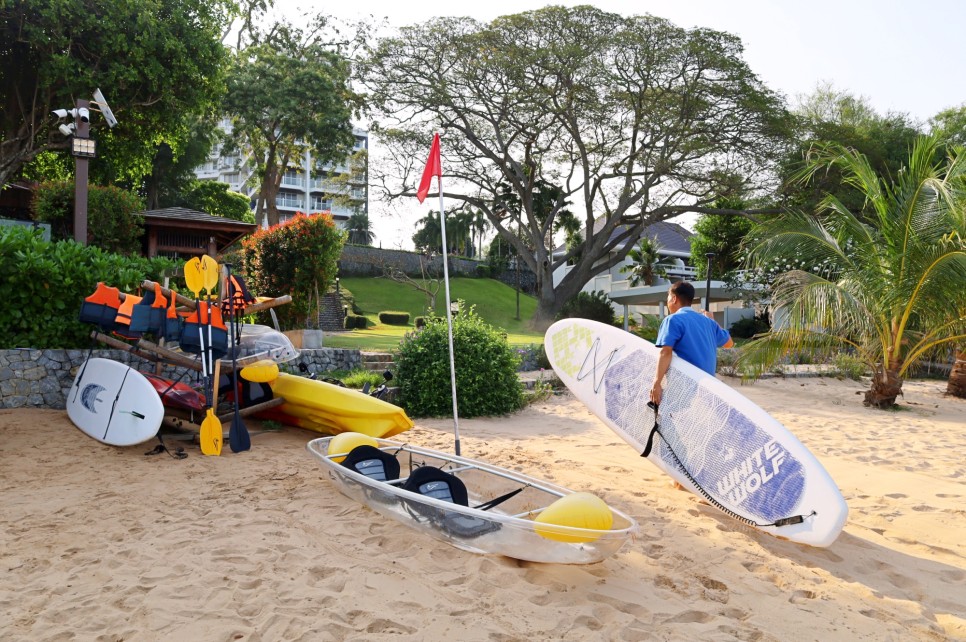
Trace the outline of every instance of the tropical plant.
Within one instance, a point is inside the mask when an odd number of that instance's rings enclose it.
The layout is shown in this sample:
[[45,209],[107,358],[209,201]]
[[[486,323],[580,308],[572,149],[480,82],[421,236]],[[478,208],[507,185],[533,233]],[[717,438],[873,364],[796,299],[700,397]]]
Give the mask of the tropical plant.
[[935,162],[940,143],[937,137],[920,137],[911,150],[906,166],[894,179],[878,175],[865,156],[835,143],[816,149],[796,179],[807,182],[830,166],[838,170],[846,184],[861,194],[866,206],[859,212],[850,211],[835,195],[826,195],[814,215],[794,211],[763,224],[757,231],[760,240],[751,250],[752,259],[759,262],[794,256],[812,269],[793,269],[776,278],[773,288],[773,305],[784,312],[784,321],[777,320],[770,333],[744,347],[742,360],[760,372],[790,352],[830,353],[848,348],[872,370],[871,384],[863,403],[882,408],[893,406],[909,368],[927,356],[940,353],[966,341],[966,239],[966,210],[963,206],[966,154],[961,148],[944,162]]
[[292,304],[277,308],[276,313],[286,328],[316,327],[321,309],[321,298],[333,282],[337,271],[337,263],[345,242],[346,232],[334,224],[330,214],[305,215],[298,212],[293,219],[265,230],[260,230],[243,240],[246,274],[249,286],[257,293],[275,296],[292,295]]
[[648,286],[653,285],[654,276],[665,276],[665,270],[657,264],[660,258],[659,251],[660,247],[657,241],[642,235],[636,247],[627,254],[633,263],[621,267],[620,272],[630,274],[630,286],[635,287],[641,284]]
[[359,211],[352,214],[348,219],[345,225],[348,232],[348,242],[353,244],[371,246],[375,236],[368,213]]

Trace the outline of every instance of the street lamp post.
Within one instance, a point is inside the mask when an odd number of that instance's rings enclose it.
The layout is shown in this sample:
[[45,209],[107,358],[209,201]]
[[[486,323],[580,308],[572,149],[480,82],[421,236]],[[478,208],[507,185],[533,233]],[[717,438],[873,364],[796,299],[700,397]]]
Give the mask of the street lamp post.
[[60,133],[70,137],[71,154],[75,157],[75,185],[74,234],[75,242],[86,246],[87,239],[89,159],[96,156],[95,141],[90,138],[90,113],[92,108],[101,113],[110,129],[117,125],[117,120],[99,88],[93,92],[94,102],[78,98],[75,102],[75,106],[72,110],[62,109],[54,110],[54,114],[60,119],[72,117],[73,123],[59,125]]
[[[89,119],[75,118],[75,129],[71,143],[72,153],[75,158],[75,196],[74,219],[74,237],[76,242],[86,246],[87,238],[88,185],[89,175],[89,160],[94,154],[82,155],[78,153],[78,144],[90,139],[90,130]],[[89,100],[77,100],[75,107],[78,113],[89,108]]]

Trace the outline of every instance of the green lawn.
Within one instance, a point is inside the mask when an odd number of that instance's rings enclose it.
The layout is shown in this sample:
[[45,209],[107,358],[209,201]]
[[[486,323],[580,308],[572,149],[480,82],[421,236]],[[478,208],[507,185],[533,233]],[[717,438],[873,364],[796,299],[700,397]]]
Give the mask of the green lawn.
[[[389,351],[394,350],[405,333],[414,330],[414,321],[417,316],[425,316],[428,303],[426,295],[407,284],[401,284],[382,277],[367,278],[349,277],[341,279],[341,285],[351,292],[360,311],[369,320],[370,326],[365,330],[356,330],[344,333],[328,333],[323,341],[326,347]],[[492,279],[453,278],[450,282],[451,297],[475,306],[477,313],[490,324],[507,332],[509,344],[543,343],[543,334],[532,330],[527,326],[537,307],[536,298],[520,293],[520,321],[516,320],[516,289]],[[382,325],[377,318],[380,311],[404,311],[410,314],[409,326]],[[436,314],[445,316],[445,292],[441,284],[437,297]]]

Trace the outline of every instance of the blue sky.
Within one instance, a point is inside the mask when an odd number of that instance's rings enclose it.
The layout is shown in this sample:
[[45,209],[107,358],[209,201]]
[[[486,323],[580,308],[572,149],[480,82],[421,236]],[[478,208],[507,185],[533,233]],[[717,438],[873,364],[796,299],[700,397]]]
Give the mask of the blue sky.
[[[605,10],[627,15],[648,13],[662,17],[682,27],[707,27],[739,35],[745,45],[745,60],[769,87],[784,94],[793,103],[798,95],[811,93],[820,82],[831,82],[835,88],[865,97],[878,112],[904,112],[923,123],[941,110],[966,104],[966,0],[814,0],[807,2],[768,0],[640,0],[633,2],[614,0],[544,2],[531,0],[490,0],[466,3],[432,0],[411,2],[359,0],[334,7],[307,5],[343,18],[359,18],[369,15],[387,18],[391,25],[411,24],[442,15],[468,15],[484,22],[501,15],[532,10],[551,4],[568,5],[591,4]],[[372,218],[384,247],[410,246],[412,221],[396,220],[377,203],[371,203]],[[291,16],[302,0],[277,0]]]

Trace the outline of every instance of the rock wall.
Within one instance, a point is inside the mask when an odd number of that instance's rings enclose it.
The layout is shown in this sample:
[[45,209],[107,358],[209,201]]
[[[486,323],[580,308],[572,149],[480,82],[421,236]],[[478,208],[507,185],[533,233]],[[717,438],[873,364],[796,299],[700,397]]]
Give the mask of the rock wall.
[[[0,409],[29,407],[61,409],[65,408],[66,398],[78,370],[90,352],[86,350],[69,350],[12,349],[0,351]],[[363,366],[360,350],[322,348],[302,350],[300,358],[285,365],[287,370],[298,372],[298,363],[305,363],[308,372],[321,373],[337,370],[352,370]],[[111,359],[148,372],[154,372],[155,365],[124,351],[99,349],[92,352],[90,356]],[[185,375],[185,368],[164,366],[159,375],[173,380],[183,376],[183,381],[192,382],[197,376],[193,371]]]

